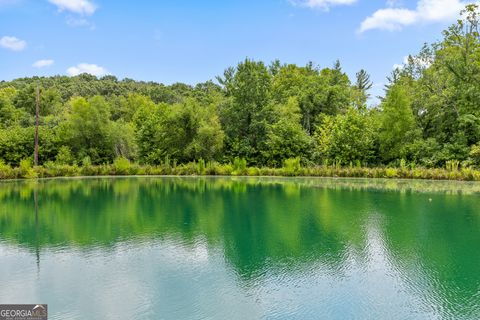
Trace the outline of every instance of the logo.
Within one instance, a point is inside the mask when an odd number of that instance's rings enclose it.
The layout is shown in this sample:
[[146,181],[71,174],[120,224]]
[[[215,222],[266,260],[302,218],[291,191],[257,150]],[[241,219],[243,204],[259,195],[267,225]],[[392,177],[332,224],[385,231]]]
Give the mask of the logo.
[[0,320],[48,320],[48,308],[47,304],[34,304],[30,305],[0,305]]

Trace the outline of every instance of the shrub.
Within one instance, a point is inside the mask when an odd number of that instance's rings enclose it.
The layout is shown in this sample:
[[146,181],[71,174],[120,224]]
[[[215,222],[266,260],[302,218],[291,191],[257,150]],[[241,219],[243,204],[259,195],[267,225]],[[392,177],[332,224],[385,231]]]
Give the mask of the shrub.
[[478,144],[472,146],[469,153],[469,160],[474,164],[478,166],[479,164],[480,166],[480,143],[476,143]]
[[121,158],[117,158],[114,160],[113,167],[116,175],[117,174],[123,175],[130,174],[130,171],[131,165],[129,160],[123,157],[119,157]]
[[213,161],[209,161],[208,163],[207,161],[205,172],[206,175],[215,175],[219,174],[220,166],[217,162]]
[[2,160],[0,158],[0,179],[9,179],[14,178],[14,173],[12,168]]
[[60,147],[55,159],[55,162],[60,165],[72,165],[74,161],[74,158],[72,154],[71,149],[67,146],[63,146],[61,147]]
[[67,177],[78,176],[81,172],[79,167],[76,165],[62,165],[54,164],[46,173],[47,176],[56,176]]
[[246,159],[236,157],[234,160],[233,166],[233,170],[232,174],[235,175],[243,175],[247,173],[247,163]]
[[167,156],[169,155],[165,156],[165,159],[163,163],[164,167],[168,168],[168,170],[171,166],[171,164],[169,156]]
[[283,171],[285,175],[292,176],[299,175],[300,172],[302,168],[301,166],[300,159],[298,156],[297,158],[293,158],[287,159],[284,161]]
[[233,165],[227,164],[223,165],[221,165],[217,166],[216,170],[216,174],[226,176],[232,175],[232,174],[234,170],[232,166]]
[[197,173],[200,175],[204,175],[205,173],[206,168],[205,161],[202,159],[200,159],[197,164]]
[[335,169],[341,169],[342,162],[340,162],[342,161],[337,159],[333,162],[335,163],[333,164]]
[[386,168],[385,171],[385,176],[388,178],[393,178],[398,177],[398,170],[395,168]]
[[458,171],[460,163],[458,160],[449,160],[451,161],[446,161],[446,169],[449,171]]
[[82,161],[82,166],[84,167],[88,167],[92,165],[92,162],[90,157],[88,156],[87,156],[83,158]]
[[260,174],[260,170],[258,168],[254,167],[251,167],[247,169],[247,175],[250,176],[259,176]]
[[27,179],[32,179],[37,177],[37,176],[31,165],[31,160],[27,158],[28,159],[23,159],[20,161],[19,170],[20,176]]

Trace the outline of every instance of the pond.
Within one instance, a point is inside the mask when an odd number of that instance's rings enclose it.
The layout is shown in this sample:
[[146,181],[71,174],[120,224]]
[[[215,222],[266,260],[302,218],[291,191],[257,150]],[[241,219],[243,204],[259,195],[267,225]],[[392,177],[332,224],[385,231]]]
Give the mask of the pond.
[[0,184],[0,303],[47,303],[51,319],[480,319],[480,187],[479,183],[301,178],[205,178],[129,177],[125,178],[83,178],[4,182]]

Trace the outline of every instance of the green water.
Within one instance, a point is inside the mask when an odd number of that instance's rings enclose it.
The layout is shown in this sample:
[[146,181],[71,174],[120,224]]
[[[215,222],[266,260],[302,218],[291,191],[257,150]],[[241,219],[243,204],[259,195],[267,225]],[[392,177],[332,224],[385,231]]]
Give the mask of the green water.
[[101,178],[44,180],[36,182],[5,182],[0,184],[0,303],[48,303],[51,319],[480,319],[480,184],[468,183],[314,179],[190,178]]

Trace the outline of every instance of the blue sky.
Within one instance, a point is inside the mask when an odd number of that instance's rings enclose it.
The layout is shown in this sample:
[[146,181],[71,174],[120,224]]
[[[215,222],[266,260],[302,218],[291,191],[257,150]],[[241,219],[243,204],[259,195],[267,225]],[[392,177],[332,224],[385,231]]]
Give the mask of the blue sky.
[[321,66],[331,66],[336,59],[340,59],[344,69],[351,77],[362,67],[370,73],[378,91],[395,64],[400,64],[406,55],[418,52],[424,42],[431,42],[441,38],[441,31],[456,19],[458,10],[466,3],[459,0],[226,0],[221,1],[161,0],[114,1],[109,0],[0,0],[0,80],[36,75],[75,74],[85,71],[95,74],[111,73],[120,78],[128,77],[138,80],[150,80],[165,83],[184,82],[192,84],[212,79],[227,67],[233,65],[247,57],[268,62],[278,58],[283,62],[305,65],[309,60]]

